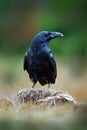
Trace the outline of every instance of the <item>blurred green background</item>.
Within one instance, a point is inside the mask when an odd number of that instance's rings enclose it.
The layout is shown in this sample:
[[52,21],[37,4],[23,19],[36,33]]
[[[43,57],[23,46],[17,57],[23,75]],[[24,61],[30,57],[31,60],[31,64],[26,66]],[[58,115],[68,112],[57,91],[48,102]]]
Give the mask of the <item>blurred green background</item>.
[[86,69],[87,63],[87,1],[85,0],[65,0],[67,1],[61,0],[9,0],[0,0],[0,81],[6,83],[7,86],[11,85],[19,80],[21,75],[24,75],[23,70],[23,61],[24,55],[29,46],[34,35],[38,32],[44,30],[52,31],[56,31],[60,32],[64,34],[63,38],[56,39],[51,41],[50,46],[55,56],[57,61],[61,61],[63,64],[67,64],[71,72],[76,76],[80,76],[85,72],[87,72],[87,67]]
[[23,68],[23,61],[24,55],[29,46],[34,35],[38,32],[44,30],[52,31],[56,31],[60,32],[64,34],[64,37],[51,41],[50,47],[52,50],[55,56],[57,61],[61,61],[63,64],[67,64],[71,72],[76,76],[80,76],[85,72],[87,72],[87,67],[86,69],[87,63],[87,0],[65,0],[67,1],[61,0],[9,0],[0,0],[0,81],[6,83],[7,86],[12,83],[18,82],[16,81],[20,79],[20,75],[21,75],[25,74],[22,72]]
[[22,55],[24,55],[25,52],[28,47],[33,36],[38,32],[43,30],[54,31],[59,31],[63,33],[65,37],[61,40],[62,39],[57,39],[54,44],[50,44],[51,48],[53,48],[54,54],[63,58],[66,60],[68,57],[71,61],[70,62],[74,61],[73,60],[78,61],[79,65],[86,64],[87,62],[87,1],[85,0],[65,0],[67,1],[61,0],[53,0],[55,1],[46,0],[0,0],[0,53],[7,56],[8,55],[9,57],[15,54]]

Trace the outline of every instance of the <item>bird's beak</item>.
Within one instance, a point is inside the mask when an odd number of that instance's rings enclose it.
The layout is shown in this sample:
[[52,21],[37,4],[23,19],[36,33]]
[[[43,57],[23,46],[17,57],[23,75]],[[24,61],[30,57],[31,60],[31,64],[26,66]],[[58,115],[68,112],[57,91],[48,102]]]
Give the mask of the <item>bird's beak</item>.
[[63,37],[64,35],[62,33],[58,32],[51,32],[50,37],[52,39],[59,37]]

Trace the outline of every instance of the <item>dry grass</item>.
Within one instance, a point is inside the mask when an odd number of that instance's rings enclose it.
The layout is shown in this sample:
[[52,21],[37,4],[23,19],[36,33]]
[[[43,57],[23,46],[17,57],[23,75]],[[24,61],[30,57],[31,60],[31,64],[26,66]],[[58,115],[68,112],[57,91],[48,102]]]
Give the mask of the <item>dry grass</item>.
[[[77,117],[75,112],[73,106],[69,105],[64,105],[59,106],[56,108],[37,106],[31,103],[32,104],[21,104],[20,106],[16,107],[12,107],[5,106],[2,108],[0,108],[0,118],[2,121],[2,118],[9,118],[10,122],[12,121],[10,120],[21,121],[23,122],[20,124],[20,129],[21,127],[26,128],[24,127],[25,125],[23,124],[26,124],[26,127],[29,123],[31,125],[32,123],[29,122],[33,122],[32,128],[32,130],[35,125],[35,129],[39,125],[41,129],[47,126],[50,129],[54,128],[52,129],[60,128],[60,130],[61,130],[61,128],[65,130],[67,127],[67,121],[69,122],[68,126],[74,122]],[[3,62],[2,67],[0,67],[0,72],[1,70],[0,77],[0,95],[4,95],[10,98],[13,98],[16,93],[20,90],[24,88],[28,88],[32,86],[32,82],[29,79],[27,73],[23,71],[22,66],[22,59],[21,62],[15,63],[16,64],[12,63],[13,64],[9,65],[10,63],[6,61]],[[51,86],[52,89],[67,92],[71,94],[76,100],[81,101],[87,101],[87,82],[86,77],[87,79],[87,74],[84,74],[79,77],[73,76],[69,70],[66,66],[60,63],[60,65],[58,62],[58,75],[56,81],[56,83]],[[5,80],[3,78],[6,72],[12,73],[11,78],[14,78],[14,80],[10,83]],[[39,83],[34,87],[38,87],[37,88],[41,87]],[[43,87],[47,87],[47,84],[46,86]],[[14,65],[14,67],[11,66]],[[54,125],[55,123],[56,125],[56,126]],[[16,123],[15,121],[14,124]],[[17,126],[18,127],[19,129],[19,126]],[[9,76],[8,74],[7,76]],[[28,120],[28,124],[27,122]],[[50,122],[50,126],[49,124]],[[44,123],[44,127],[43,125]]]

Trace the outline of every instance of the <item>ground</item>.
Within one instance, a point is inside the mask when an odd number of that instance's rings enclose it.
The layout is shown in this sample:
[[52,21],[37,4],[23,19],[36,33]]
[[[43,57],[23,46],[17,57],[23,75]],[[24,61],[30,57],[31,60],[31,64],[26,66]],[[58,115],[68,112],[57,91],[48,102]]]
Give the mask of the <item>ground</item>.
[[[18,129],[18,130],[27,128],[36,129],[46,129],[44,128],[51,129],[58,129],[63,130],[67,129],[71,130],[76,128],[77,129],[82,130],[87,128],[86,125],[85,121],[87,121],[87,117],[85,116],[87,111],[87,104],[85,103],[87,100],[87,86],[86,77],[87,77],[86,73],[83,74],[79,77],[72,75],[72,73],[67,66],[61,63],[57,62],[58,66],[58,75],[55,84],[51,85],[51,89],[58,91],[61,91],[69,93],[77,102],[81,102],[82,104],[83,105],[79,104],[75,106],[74,106],[70,104],[60,105],[56,107],[44,106],[36,105],[31,102],[30,104],[25,104],[23,103],[19,106],[12,107],[10,103],[8,103],[1,108],[0,109],[0,129],[6,129],[7,127],[12,130],[13,129]],[[1,95],[9,99],[13,99],[17,93],[21,90],[25,88],[29,88],[32,86],[32,82],[29,79],[27,73],[22,70],[22,59],[21,62],[15,62],[10,65],[9,62],[3,61],[5,62],[2,67],[0,71],[1,72],[0,77],[1,77],[0,88],[0,95]],[[11,83],[6,79],[4,83],[4,77],[8,77],[9,75],[10,79],[11,77]],[[38,89],[42,88],[38,83],[35,87]],[[3,73],[3,71],[8,72],[7,74]],[[7,66],[5,68],[4,64],[6,64],[7,62]],[[43,87],[47,89],[47,85]],[[12,80],[13,79],[14,77],[14,80]],[[81,123],[81,127],[80,125]]]

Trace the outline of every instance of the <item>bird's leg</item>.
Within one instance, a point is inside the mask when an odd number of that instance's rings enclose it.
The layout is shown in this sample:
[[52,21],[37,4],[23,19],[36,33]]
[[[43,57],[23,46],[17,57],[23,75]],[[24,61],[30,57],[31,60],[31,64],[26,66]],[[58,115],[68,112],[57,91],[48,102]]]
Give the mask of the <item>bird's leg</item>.
[[48,89],[50,89],[50,83],[48,83]]
[[36,83],[35,81],[32,86],[33,89]]

